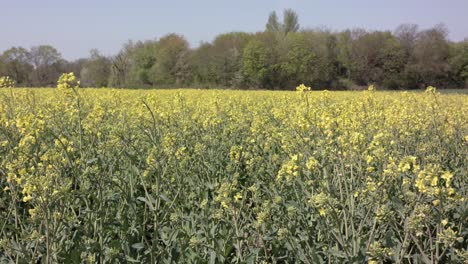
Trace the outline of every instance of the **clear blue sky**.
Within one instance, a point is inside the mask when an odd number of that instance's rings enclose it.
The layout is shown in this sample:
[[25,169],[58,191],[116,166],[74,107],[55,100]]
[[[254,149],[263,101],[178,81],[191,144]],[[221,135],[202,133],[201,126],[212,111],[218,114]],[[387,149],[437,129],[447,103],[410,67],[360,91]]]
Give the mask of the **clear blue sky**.
[[301,27],[310,28],[324,26],[332,30],[360,27],[375,30],[393,30],[401,23],[412,23],[419,24],[421,28],[428,28],[442,22],[450,29],[449,39],[458,41],[468,37],[468,0],[288,0],[164,0],[13,0],[0,0],[0,22],[1,28],[0,53],[12,46],[30,47],[41,44],[50,44],[57,48],[67,60],[88,56],[90,49],[96,48],[106,55],[116,54],[123,43],[130,39],[135,40],[155,39],[172,32],[183,34],[194,48],[202,41],[211,41],[217,34],[233,31],[242,31],[253,32],[263,30],[269,13],[274,10],[281,13],[284,8],[293,8],[299,15]]

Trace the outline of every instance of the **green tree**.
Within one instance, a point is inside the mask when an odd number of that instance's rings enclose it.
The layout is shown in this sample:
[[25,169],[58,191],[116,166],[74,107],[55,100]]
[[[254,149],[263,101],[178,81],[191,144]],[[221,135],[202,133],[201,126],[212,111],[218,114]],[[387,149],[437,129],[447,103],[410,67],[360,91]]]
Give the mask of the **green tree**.
[[213,43],[211,51],[212,53],[210,57],[212,66],[216,71],[216,84],[226,87],[230,87],[242,84],[242,79],[239,78],[242,70],[242,60],[244,49],[245,47],[252,37],[250,34],[239,32],[230,32],[232,33],[222,34],[216,37]]
[[3,72],[5,71],[4,67],[5,67],[3,59],[1,55],[0,56],[0,76],[3,76]]
[[34,68],[33,72],[31,74],[31,78],[34,86],[40,87],[47,86],[54,86],[57,80],[61,74],[63,70],[63,63],[64,61],[61,56],[57,49],[49,45],[39,45],[31,48],[30,55],[30,60]]
[[28,86],[31,84],[30,79],[30,74],[34,67],[30,63],[30,54],[25,48],[19,47],[12,47],[4,52],[1,56],[1,59],[3,63],[2,75],[11,77],[16,81],[18,86]]
[[81,72],[85,64],[88,60],[88,58],[81,58],[71,61],[63,61],[63,66],[62,64],[63,70],[63,72],[69,72],[67,73],[73,72],[76,77],[76,78],[80,79],[81,77]]
[[300,28],[298,15],[297,14],[294,10],[290,9],[286,9],[283,13],[283,24],[282,28],[284,33],[287,34],[291,32],[297,32],[299,29]]
[[430,85],[437,86],[446,86],[449,75],[450,66],[448,61],[450,54],[450,47],[447,38],[448,32],[444,25],[437,25],[436,27],[420,32],[414,50],[414,62],[408,66],[409,73],[417,78],[420,88],[424,88]]
[[292,33],[288,34],[283,48],[279,51],[280,63],[280,72],[282,76],[282,86],[289,88],[287,89],[296,87],[298,83],[304,83],[315,88],[323,88],[327,89],[336,87],[338,64],[338,54],[336,37],[330,33],[325,31],[313,31],[309,30],[298,33]]
[[299,83],[303,83],[310,85],[316,78],[315,70],[317,69],[317,59],[318,55],[312,50],[308,44],[305,34],[290,34],[287,36],[286,53],[282,57],[280,65],[282,76],[284,78],[286,87],[294,88]]
[[336,34],[337,42],[337,50],[338,70],[338,74],[342,77],[350,80],[351,78],[353,68],[352,51],[352,44],[353,40],[351,36],[351,30],[347,30]]
[[455,43],[451,45],[451,53],[449,61],[451,73],[454,80],[454,84],[458,87],[463,87],[468,88],[468,40],[459,43]]
[[190,59],[192,66],[192,70],[193,84],[197,86],[209,87],[218,85],[217,82],[218,78],[217,77],[218,70],[216,68],[214,61],[214,49],[212,44],[208,43],[202,43],[199,47],[190,54]]
[[404,47],[394,38],[389,38],[380,56],[382,63],[383,76],[378,82],[384,87],[390,89],[395,89],[404,88],[407,84],[405,81],[405,74],[404,70],[408,62],[408,58]]
[[101,55],[98,50],[94,49],[90,51],[90,58],[84,63],[80,73],[81,81],[81,85],[88,87],[107,87],[109,80],[111,67],[111,63],[110,59],[106,57]]
[[385,82],[386,74],[392,75],[387,82],[393,86],[392,80],[398,79],[397,74],[401,73],[397,70],[403,68],[405,63],[400,61],[404,55],[402,52],[401,47],[393,35],[389,32],[376,31],[362,34],[359,34],[359,37],[352,42],[352,77],[354,81],[360,85],[368,85],[373,83],[382,84]]
[[297,14],[294,10],[290,9],[285,9],[283,12],[283,23],[279,23],[278,17],[275,11],[271,12],[268,19],[267,23],[265,27],[265,32],[269,32],[280,33],[286,35],[290,33],[298,32],[300,28],[298,15]]
[[142,87],[153,86],[154,84],[151,78],[151,68],[155,65],[156,59],[157,41],[146,41],[136,43],[131,53],[131,58],[132,63],[127,82],[127,85],[131,87]]
[[326,78],[327,83],[328,81],[329,88],[341,88],[338,82],[338,76],[340,68],[340,64],[338,58],[339,51],[338,48],[338,41],[336,36],[332,34],[327,34],[326,39],[326,73],[327,71]]
[[[188,75],[181,78],[182,70],[180,66],[186,64],[188,56],[187,53],[189,50],[189,44],[185,38],[176,34],[169,34],[160,39],[158,42],[155,54],[156,60],[151,69],[151,74],[149,78],[155,85],[162,86],[181,85],[188,80]],[[185,73],[186,69],[184,69]]]
[[266,25],[266,32],[279,32],[282,30],[282,26],[278,19],[278,17],[275,11],[274,11],[270,13],[267,24]]
[[418,30],[418,25],[412,24],[403,24],[399,26],[398,26],[396,30],[394,31],[394,35],[397,39],[402,47],[404,49],[407,56],[412,56],[414,51],[415,46],[418,39],[419,29]]
[[135,48],[135,44],[131,41],[128,41],[123,47],[118,54],[114,56],[111,60],[111,68],[109,80],[109,85],[112,87],[128,87],[129,81],[129,73],[131,69],[132,63],[132,53]]
[[258,88],[264,88],[268,86],[268,82],[271,72],[271,58],[272,54],[265,43],[258,40],[253,40],[247,44],[244,50],[243,61],[243,73],[247,80],[248,84],[252,85]]

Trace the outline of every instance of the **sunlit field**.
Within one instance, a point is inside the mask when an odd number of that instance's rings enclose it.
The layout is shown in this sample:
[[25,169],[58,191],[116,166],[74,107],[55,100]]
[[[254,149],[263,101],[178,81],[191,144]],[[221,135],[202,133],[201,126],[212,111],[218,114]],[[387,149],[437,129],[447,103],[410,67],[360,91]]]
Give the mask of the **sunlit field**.
[[356,92],[303,91],[155,90],[79,89],[38,89],[4,88],[0,90],[0,262],[11,263],[350,263],[467,263],[468,215],[467,187],[468,179],[468,95],[461,93],[440,94],[432,89],[422,93],[366,91]]

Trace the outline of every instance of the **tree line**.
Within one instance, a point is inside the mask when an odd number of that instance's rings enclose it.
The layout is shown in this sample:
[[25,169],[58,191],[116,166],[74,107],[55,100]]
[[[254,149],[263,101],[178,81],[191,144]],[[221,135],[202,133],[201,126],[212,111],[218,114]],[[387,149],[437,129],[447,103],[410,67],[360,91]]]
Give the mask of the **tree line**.
[[84,87],[118,87],[135,88],[168,87],[292,89],[302,82],[315,89],[355,89],[372,84],[385,89],[417,89],[431,85],[443,88],[459,88],[468,87],[468,40],[457,42],[449,41],[447,28],[441,24],[422,31],[417,25],[404,24],[392,31],[372,31],[361,29],[353,29],[336,32],[324,29],[309,29],[300,27],[298,15],[292,10],[288,9],[283,12],[281,19],[274,11],[270,14],[264,30],[256,33],[232,32],[218,35],[213,41],[201,43],[198,47],[192,48],[183,36],[173,33],[154,40],[127,42],[115,56],[103,56],[98,50],[92,50],[89,57],[67,62],[56,49],[49,45],[36,46],[28,50],[22,47],[13,47],[3,52],[0,58],[0,76],[9,76],[17,82],[17,86],[27,86],[42,87],[53,86],[62,72],[74,72]]

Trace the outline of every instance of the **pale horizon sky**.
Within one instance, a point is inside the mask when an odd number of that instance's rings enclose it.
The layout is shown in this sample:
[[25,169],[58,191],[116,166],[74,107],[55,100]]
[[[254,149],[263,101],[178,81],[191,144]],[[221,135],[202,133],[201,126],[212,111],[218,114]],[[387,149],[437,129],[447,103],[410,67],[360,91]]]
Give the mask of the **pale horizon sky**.
[[449,30],[449,40],[460,41],[468,37],[468,0],[346,0],[239,0],[235,1],[213,0],[187,1],[177,0],[168,1],[156,0],[82,0],[78,1],[62,0],[0,0],[0,23],[1,27],[0,52],[14,46],[30,47],[47,43],[57,48],[64,58],[70,60],[87,57],[91,49],[95,48],[105,55],[114,55],[120,50],[123,44],[129,40],[141,40],[156,39],[172,32],[184,35],[193,48],[203,41],[212,41],[218,34],[235,31],[254,32],[263,31],[270,11],[276,11],[281,18],[283,9],[292,7],[298,14],[301,28],[325,27],[333,31],[356,28],[363,28],[371,30],[393,30],[399,25],[405,23],[418,24],[422,30],[440,23],[445,24]]

